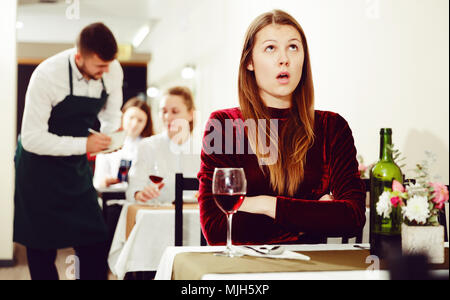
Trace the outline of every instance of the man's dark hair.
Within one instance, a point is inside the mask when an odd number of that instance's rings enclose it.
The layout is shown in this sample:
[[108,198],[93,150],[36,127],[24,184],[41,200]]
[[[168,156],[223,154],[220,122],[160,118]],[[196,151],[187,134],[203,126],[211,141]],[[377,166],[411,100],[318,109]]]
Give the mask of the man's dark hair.
[[87,55],[96,54],[104,61],[111,61],[115,59],[118,51],[117,43],[114,36],[108,27],[107,27],[102,23],[93,23],[82,30],[77,39],[76,44],[78,49],[82,55]]

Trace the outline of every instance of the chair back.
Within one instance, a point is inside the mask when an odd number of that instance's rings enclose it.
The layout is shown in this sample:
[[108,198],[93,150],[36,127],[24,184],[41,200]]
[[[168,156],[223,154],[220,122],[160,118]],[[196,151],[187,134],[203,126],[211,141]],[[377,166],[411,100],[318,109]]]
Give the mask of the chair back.
[[126,195],[124,191],[110,191],[108,192],[97,192],[98,196],[102,199],[102,208],[103,216],[105,220],[106,221],[108,217],[108,201],[113,200],[124,200],[126,199]]
[[[181,173],[177,173],[175,180],[176,191],[175,196],[175,246],[183,246],[183,191],[195,191],[199,189],[199,182],[197,178],[193,178],[185,177]],[[206,246],[206,240],[203,235],[200,229],[201,241],[201,246]]]

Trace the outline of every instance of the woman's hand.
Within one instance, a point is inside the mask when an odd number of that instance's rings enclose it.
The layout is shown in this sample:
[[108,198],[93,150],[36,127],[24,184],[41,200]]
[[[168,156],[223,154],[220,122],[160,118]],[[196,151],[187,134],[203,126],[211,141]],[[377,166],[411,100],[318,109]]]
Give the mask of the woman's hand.
[[321,201],[333,201],[335,200],[333,196],[334,195],[328,194],[327,194],[323,196],[318,200]]
[[275,219],[276,213],[276,201],[277,203],[276,197],[262,195],[260,196],[246,197],[239,210],[245,212],[259,214],[263,214]]
[[159,196],[160,194],[160,190],[164,187],[164,183],[160,183],[157,185],[149,185],[145,187],[143,191],[139,191],[135,193],[135,197],[136,201],[145,203]]

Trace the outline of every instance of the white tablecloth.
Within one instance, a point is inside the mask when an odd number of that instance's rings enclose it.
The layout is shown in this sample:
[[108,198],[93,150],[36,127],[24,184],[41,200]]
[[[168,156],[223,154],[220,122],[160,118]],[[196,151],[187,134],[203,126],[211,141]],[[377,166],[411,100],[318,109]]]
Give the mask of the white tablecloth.
[[[389,279],[388,273],[381,271],[375,273],[367,271],[340,271],[338,272],[295,272],[259,273],[252,273],[212,274],[206,274],[201,278],[204,280],[275,280],[300,279]],[[222,251],[226,248],[223,246],[192,247],[174,247],[172,246],[167,248],[163,255],[154,280],[170,280],[172,276],[173,260],[177,254],[185,252],[217,252]],[[319,244],[317,245],[285,245],[287,250],[296,251],[318,251],[341,250],[361,250],[353,246],[355,244]],[[369,244],[358,244],[363,247],[369,247]]]
[[[382,270],[374,270],[372,261],[369,256],[366,262],[368,269],[363,271],[348,271],[304,272],[287,272],[265,273],[242,273],[220,274],[205,274],[201,280],[302,280],[300,279],[314,280],[389,280],[389,272]],[[219,252],[224,250],[225,246],[189,247],[177,247],[171,246],[166,249],[162,257],[156,273],[155,280],[171,280],[172,276],[173,262],[176,255],[185,252]],[[319,251],[342,250],[362,250],[354,246],[356,244],[318,244],[316,245],[285,245],[287,250],[296,251]],[[438,276],[448,276],[448,270],[438,270],[431,272]],[[358,244],[359,246],[368,248],[370,244]],[[444,246],[448,248],[447,241]]]
[[[127,240],[126,237],[126,231],[127,213],[129,204],[128,203],[123,206],[118,222],[108,259],[108,263],[111,270],[119,279],[123,279],[127,272],[142,271],[153,271],[157,269],[161,257],[166,247],[174,245],[174,210],[139,210],[136,216],[136,223]],[[200,234],[199,209],[183,209],[183,245],[200,245]]]

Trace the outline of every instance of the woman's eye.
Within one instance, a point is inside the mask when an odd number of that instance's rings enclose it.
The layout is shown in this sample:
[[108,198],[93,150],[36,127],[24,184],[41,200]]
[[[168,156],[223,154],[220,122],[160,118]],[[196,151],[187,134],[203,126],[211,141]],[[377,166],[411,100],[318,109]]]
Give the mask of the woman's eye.
[[290,45],[289,49],[294,51],[298,50],[298,46],[296,45]]
[[266,53],[267,52],[273,52],[275,49],[275,47],[271,45],[265,48]]

